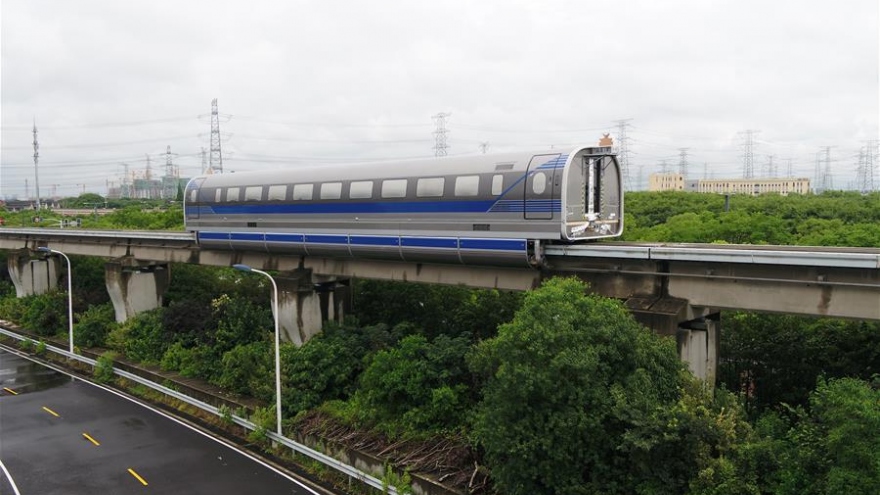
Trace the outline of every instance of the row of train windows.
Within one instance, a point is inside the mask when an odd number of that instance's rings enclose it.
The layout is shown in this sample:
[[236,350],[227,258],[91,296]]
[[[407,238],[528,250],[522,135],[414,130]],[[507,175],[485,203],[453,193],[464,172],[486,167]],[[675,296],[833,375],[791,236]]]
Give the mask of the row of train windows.
[[[329,182],[317,184],[274,185],[268,186],[267,197],[269,201],[282,201],[287,199],[288,188],[292,187],[291,200],[313,200],[317,186],[319,200],[342,199],[342,182]],[[416,197],[439,197],[443,195],[446,179],[442,177],[416,179]],[[458,197],[471,197],[479,195],[480,175],[456,176],[454,184],[454,195]],[[381,181],[380,194],[381,198],[405,198],[408,179],[389,179]],[[350,181],[348,199],[372,199],[374,181]],[[214,202],[240,201],[241,188],[237,187],[215,189]],[[262,201],[264,186],[250,186],[244,188],[244,201]],[[503,192],[503,175],[497,174],[492,177],[491,194],[497,196]],[[195,200],[196,191],[192,191],[191,200]]]

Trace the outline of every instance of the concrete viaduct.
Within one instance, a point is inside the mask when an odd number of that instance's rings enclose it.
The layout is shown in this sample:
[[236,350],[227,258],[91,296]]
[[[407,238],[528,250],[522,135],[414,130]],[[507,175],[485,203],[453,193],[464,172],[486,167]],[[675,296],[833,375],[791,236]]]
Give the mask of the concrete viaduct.
[[45,292],[57,285],[61,271],[58,259],[39,256],[36,249],[43,245],[70,255],[95,256],[106,258],[105,280],[119,322],[141,311],[161,306],[163,293],[171,282],[170,263],[189,263],[228,267],[238,263],[279,272],[275,278],[279,286],[279,318],[285,338],[299,345],[321,330],[322,320],[341,318],[348,304],[348,280],[354,277],[525,291],[539,285],[542,279],[556,275],[574,275],[586,281],[598,294],[621,299],[639,321],[661,334],[677,337],[680,354],[697,376],[714,382],[721,310],[730,309],[875,320],[880,320],[880,249],[686,244],[603,243],[545,246],[545,269],[492,267],[395,262],[364,259],[291,256],[259,251],[243,252],[200,249],[191,233],[148,231],[101,231],[0,228],[0,249],[9,251],[8,268],[18,296]]

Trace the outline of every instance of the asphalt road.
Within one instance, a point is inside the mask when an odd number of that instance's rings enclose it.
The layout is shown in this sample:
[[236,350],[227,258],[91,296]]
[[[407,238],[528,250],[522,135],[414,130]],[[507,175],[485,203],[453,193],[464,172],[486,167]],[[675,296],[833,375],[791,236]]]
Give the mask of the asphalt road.
[[111,391],[64,375],[0,349],[0,494],[14,494],[13,481],[20,494],[165,494],[317,494],[296,480],[210,437],[164,415],[120,396]]

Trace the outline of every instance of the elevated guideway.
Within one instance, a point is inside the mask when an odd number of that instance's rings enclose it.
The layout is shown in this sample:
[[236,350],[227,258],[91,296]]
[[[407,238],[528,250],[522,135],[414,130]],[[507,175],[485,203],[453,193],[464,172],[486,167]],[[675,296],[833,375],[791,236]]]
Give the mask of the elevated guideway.
[[553,272],[577,274],[593,283],[597,291],[608,296],[626,299],[634,310],[641,306],[647,310],[662,299],[674,298],[687,301],[691,306],[880,320],[880,249],[872,248],[693,244],[625,243],[605,243],[588,245],[548,246],[545,252]]
[[144,271],[153,266],[171,263],[189,263],[218,266],[242,263],[268,270],[287,271],[308,270],[320,281],[336,277],[353,277],[462,285],[515,290],[526,290],[537,286],[543,278],[561,274],[572,274],[584,279],[600,294],[627,300],[633,310],[658,311],[670,298],[685,300],[692,306],[880,320],[880,249],[823,247],[609,242],[571,245],[547,245],[544,249],[546,267],[542,269],[509,268],[382,261],[367,259],[288,256],[258,251],[242,252],[200,249],[193,234],[188,232],[5,228],[0,230],[0,249],[31,253],[39,246],[49,246],[70,255],[94,256],[123,261],[123,269]]
[[348,281],[351,277],[460,285],[525,291],[540,284],[542,279],[557,275],[573,275],[585,280],[596,293],[623,300],[635,317],[658,333],[676,336],[680,355],[696,375],[714,383],[721,311],[727,309],[836,317],[880,321],[880,249],[863,248],[637,243],[610,242],[572,245],[546,245],[543,250],[543,267],[539,269],[385,261],[350,257],[293,256],[256,250],[248,252],[201,249],[192,233],[153,231],[107,231],[0,228],[0,250],[8,250],[8,269],[20,296],[55,288],[62,273],[58,258],[39,257],[37,247],[45,246],[72,255],[106,258],[104,278],[119,321],[162,304],[162,296],[171,281],[170,263],[228,266],[238,263],[278,272],[280,325],[283,339],[300,345],[321,330],[323,320],[340,319],[350,308]]

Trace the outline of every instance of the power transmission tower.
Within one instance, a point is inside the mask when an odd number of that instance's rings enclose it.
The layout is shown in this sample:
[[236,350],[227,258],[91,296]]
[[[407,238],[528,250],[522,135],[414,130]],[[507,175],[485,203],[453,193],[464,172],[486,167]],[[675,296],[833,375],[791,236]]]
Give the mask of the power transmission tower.
[[38,164],[39,154],[38,149],[39,151],[38,136],[37,138],[38,133],[36,125],[34,120],[33,129],[33,144],[34,154],[33,154],[35,174],[36,207],[38,211],[41,209],[41,203],[39,181]]
[[480,145],[480,147],[482,154],[486,154],[489,147],[489,143],[487,142],[481,142]]
[[679,164],[678,166],[679,170],[679,174],[685,179],[687,179],[688,173],[688,152],[689,148],[684,147],[682,148],[678,148],[679,152]]
[[148,182],[152,179],[151,160],[149,154],[145,154],[146,160],[145,174],[145,178]]
[[660,167],[661,165],[661,174],[665,174],[664,175],[668,173],[668,165],[666,160],[661,160]]
[[864,148],[862,168],[863,172],[862,188],[862,192],[871,192],[878,186],[875,176],[875,169],[877,166],[878,157],[877,153],[878,149],[878,140],[868,140]]
[[786,176],[790,178],[793,177],[793,163],[791,158],[787,158],[787,174]]
[[211,125],[210,144],[210,167],[211,173],[223,173],[223,169],[219,123],[218,102],[217,98],[212,99]]
[[777,174],[774,162],[775,155],[771,154],[767,155],[768,161],[766,167],[767,177],[776,177]]
[[178,183],[176,170],[173,161],[173,157],[178,155],[171,153],[170,145],[168,145],[165,152],[166,159],[165,170],[165,174],[162,178],[162,197],[165,199],[172,199],[176,197]]
[[629,154],[627,129],[630,125],[631,118],[614,120],[618,127],[616,152],[621,170],[621,175],[623,182],[624,190],[631,190]]
[[129,171],[129,164],[123,162],[124,173],[121,186],[120,195],[123,198],[131,198],[131,185]]
[[201,173],[204,174],[208,173],[207,164],[207,152],[205,148],[201,146]]
[[831,146],[824,146],[824,169],[821,180],[821,184],[822,190],[829,190],[833,188],[833,179],[831,169],[831,156],[830,152]]
[[447,138],[446,119],[452,114],[441,112],[431,117],[435,123],[435,130],[433,133],[435,137],[435,144],[434,148],[436,157],[447,156]]
[[760,131],[751,129],[738,133],[744,137],[743,146],[743,153],[742,157],[743,163],[743,178],[754,178],[754,138]]

